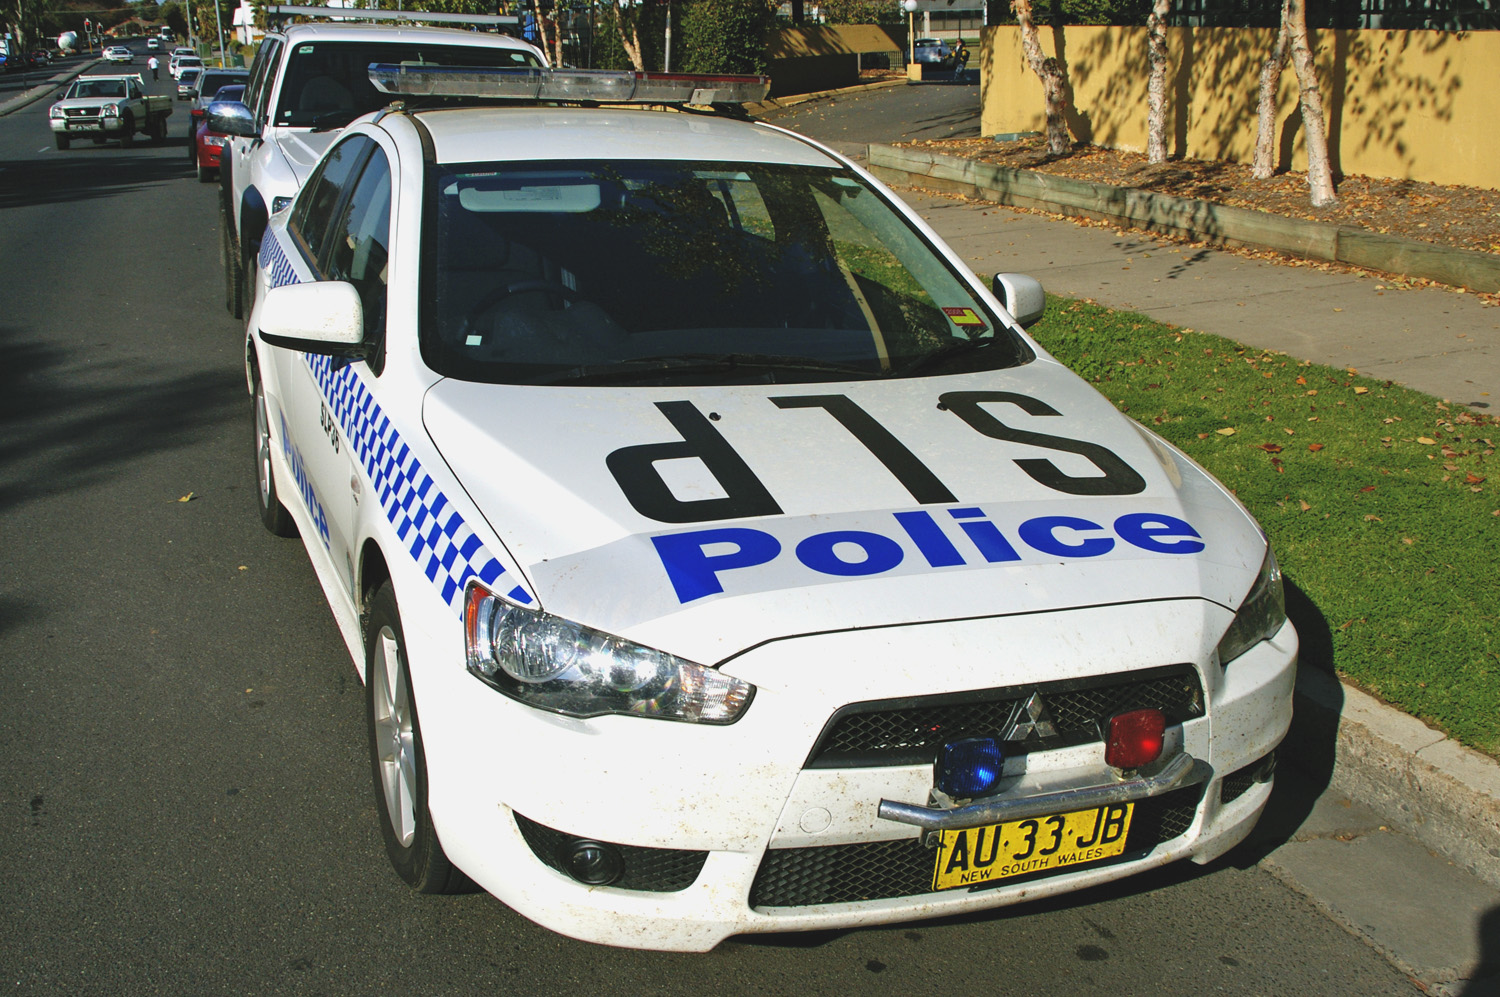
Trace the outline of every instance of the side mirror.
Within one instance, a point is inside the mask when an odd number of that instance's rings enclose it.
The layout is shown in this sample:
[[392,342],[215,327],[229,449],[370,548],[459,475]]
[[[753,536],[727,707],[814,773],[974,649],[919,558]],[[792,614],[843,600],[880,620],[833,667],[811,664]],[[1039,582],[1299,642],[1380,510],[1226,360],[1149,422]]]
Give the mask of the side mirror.
[[212,130],[222,134],[254,138],[259,136],[252,112],[247,105],[236,101],[216,101],[209,104],[205,111]]
[[1030,276],[1012,273],[998,273],[992,279],[992,291],[1004,306],[1023,328],[1029,327],[1043,317],[1046,309],[1046,299],[1042,284]]
[[364,355],[362,304],[356,289],[350,282],[323,281],[284,285],[268,291],[256,310],[256,323],[261,339],[271,345],[322,355],[360,357]]

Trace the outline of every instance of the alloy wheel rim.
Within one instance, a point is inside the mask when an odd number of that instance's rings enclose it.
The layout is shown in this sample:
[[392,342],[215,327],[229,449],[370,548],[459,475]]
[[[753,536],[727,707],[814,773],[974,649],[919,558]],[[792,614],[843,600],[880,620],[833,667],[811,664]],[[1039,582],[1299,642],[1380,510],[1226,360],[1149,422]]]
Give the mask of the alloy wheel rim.
[[399,644],[391,627],[386,626],[378,633],[372,680],[374,685],[375,741],[382,790],[392,831],[402,846],[409,846],[415,834],[415,740],[409,694],[400,660]]
[[268,420],[263,389],[257,384],[256,402],[257,464],[258,485],[262,508],[270,508],[271,488],[270,446]]

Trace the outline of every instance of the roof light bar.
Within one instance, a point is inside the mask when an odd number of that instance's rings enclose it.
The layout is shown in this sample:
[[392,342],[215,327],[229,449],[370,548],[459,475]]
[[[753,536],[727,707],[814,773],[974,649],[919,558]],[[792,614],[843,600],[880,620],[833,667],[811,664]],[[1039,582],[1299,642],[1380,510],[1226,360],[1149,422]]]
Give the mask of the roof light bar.
[[280,4],[267,6],[262,9],[270,20],[281,20],[297,16],[348,21],[385,21],[488,25],[495,26],[520,24],[520,17],[516,15],[485,15],[408,10],[385,10],[343,7]]
[[494,99],[707,105],[757,102],[764,99],[771,83],[767,77],[639,73],[631,71],[522,68],[459,67],[399,64],[372,64],[367,68],[372,85],[383,93],[401,96],[452,96]]

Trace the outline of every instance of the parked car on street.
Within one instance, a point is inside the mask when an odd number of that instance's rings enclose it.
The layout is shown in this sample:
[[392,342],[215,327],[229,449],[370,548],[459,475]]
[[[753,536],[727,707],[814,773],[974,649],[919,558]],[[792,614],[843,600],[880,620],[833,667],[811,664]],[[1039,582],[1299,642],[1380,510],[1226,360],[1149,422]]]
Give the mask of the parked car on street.
[[191,69],[201,71],[204,67],[202,59],[195,55],[182,55],[174,58],[171,65],[170,73],[174,79],[180,79],[184,71]]
[[389,96],[374,89],[366,72],[372,62],[479,65],[493,68],[546,66],[547,58],[539,48],[514,36],[441,28],[343,23],[297,23],[267,33],[257,49],[244,105],[233,111],[235,119],[214,130],[233,136],[222,182],[221,224],[227,307],[236,318],[243,315],[245,279],[254,264],[266,219],[289,201],[308,174],[315,158],[331,144],[344,124],[390,103]]
[[[205,122],[206,107],[218,98],[218,94],[222,89],[237,84],[245,84],[248,80],[248,70],[241,68],[206,67],[198,79],[195,89],[196,93],[190,105],[187,136],[189,160],[197,162],[197,136],[199,126]],[[238,101],[243,99],[243,91],[239,91],[237,96],[228,99]]]
[[180,101],[190,101],[195,99],[197,95],[197,82],[203,71],[201,67],[187,66],[180,68],[176,88],[176,99]]
[[954,51],[947,42],[941,39],[929,38],[920,38],[915,40],[913,62],[945,68],[950,67],[954,61]]
[[[370,779],[387,857],[402,880],[428,894],[478,884],[525,916],[571,937],[626,946],[702,952],[735,934],[821,930],[960,915],[1105,884],[1179,860],[1210,862],[1246,838],[1270,796],[1277,746],[1289,727],[1298,647],[1275,558],[1258,523],[1224,486],[1049,355],[1024,331],[1047,307],[1040,283],[1013,273],[982,280],[909,206],[852,161],[791,132],[708,109],[762,99],[765,79],[404,64],[392,57],[367,73],[387,106],[347,124],[260,238],[244,346],[254,419],[257,514],[275,535],[300,536],[365,689]],[[691,105],[691,114],[595,105]]]
[[[228,144],[228,136],[213,131],[204,116],[194,117],[194,130],[189,144],[198,180],[205,183],[215,179],[219,173],[222,150]],[[214,101],[242,101],[245,88],[242,83],[223,87],[210,99]],[[199,114],[199,108],[193,108],[193,114]]]

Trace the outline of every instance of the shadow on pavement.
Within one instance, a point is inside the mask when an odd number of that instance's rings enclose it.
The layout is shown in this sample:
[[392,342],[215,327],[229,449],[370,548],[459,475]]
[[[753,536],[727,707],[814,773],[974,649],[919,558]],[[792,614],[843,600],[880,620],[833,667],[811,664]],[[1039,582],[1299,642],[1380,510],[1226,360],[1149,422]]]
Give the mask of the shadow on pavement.
[[[0,210],[30,206],[83,201],[139,191],[151,184],[179,179],[187,174],[181,157],[140,156],[128,149],[122,150],[117,141],[98,147],[87,141],[76,141],[72,150],[38,159],[22,159],[0,162]],[[180,147],[186,140],[177,136],[157,145],[141,141],[143,148]],[[49,131],[40,140],[47,143],[52,141]]]
[[[1299,703],[1294,711],[1291,728],[1278,750],[1278,776],[1266,809],[1251,836],[1229,856],[1242,869],[1253,866],[1290,839],[1308,819],[1317,800],[1331,784],[1335,762],[1338,714]],[[1333,642],[1328,622],[1311,598],[1290,578],[1284,578],[1288,616],[1299,636],[1299,668],[1335,673]]]
[[1493,907],[1482,917],[1478,927],[1480,960],[1470,979],[1459,993],[1461,997],[1500,997],[1500,906]]
[[224,421],[248,418],[243,373],[232,366],[209,374],[161,375],[161,369],[137,359],[120,359],[112,365],[27,338],[15,328],[0,327],[0,424],[0,512],[25,502],[79,489],[130,470],[143,455],[189,446]]

